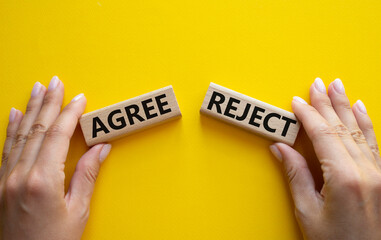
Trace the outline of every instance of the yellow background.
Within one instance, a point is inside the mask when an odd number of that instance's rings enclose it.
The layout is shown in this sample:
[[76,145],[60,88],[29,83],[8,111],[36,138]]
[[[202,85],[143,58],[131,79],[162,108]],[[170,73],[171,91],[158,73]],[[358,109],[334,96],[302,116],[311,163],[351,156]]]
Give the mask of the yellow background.
[[[308,100],[308,90],[315,77],[321,77],[326,84],[337,78],[341,78],[352,103],[359,99],[363,100],[376,127],[377,135],[381,134],[380,92],[381,22],[381,2],[377,0],[319,1],[252,0],[128,1],[41,1],[2,1],[0,3],[0,120],[1,144],[4,140],[10,107],[24,110],[34,82],[39,81],[47,86],[52,76],[57,75],[66,84],[65,104],[82,91],[88,99],[87,112],[169,85],[173,85],[183,115],[181,119],[112,142],[113,150],[101,169],[92,201],[91,214],[83,239],[166,239],[212,240],[217,239],[239,240],[244,239],[303,239],[293,214],[293,205],[286,181],[279,164],[269,151],[270,141],[200,115],[199,110],[208,86],[211,81],[290,111],[292,96],[297,95]],[[81,131],[77,128],[69,153],[66,172],[69,184],[77,160],[87,150]],[[306,152],[310,149],[302,132],[296,143],[297,148]],[[310,151],[308,156],[311,165],[318,173],[318,164]]]

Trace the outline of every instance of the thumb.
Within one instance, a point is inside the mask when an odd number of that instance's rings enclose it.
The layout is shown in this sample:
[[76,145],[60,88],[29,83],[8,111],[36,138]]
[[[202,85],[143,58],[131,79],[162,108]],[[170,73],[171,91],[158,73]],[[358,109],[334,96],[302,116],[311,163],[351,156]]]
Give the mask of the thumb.
[[315,188],[315,183],[306,161],[304,157],[299,153],[291,147],[285,144],[281,143],[276,143],[270,146],[271,151],[280,162],[282,162],[284,171],[288,179],[291,192],[295,205],[296,209],[299,213],[304,214],[309,212],[313,214],[319,205],[318,203],[319,199],[317,198],[318,194]]
[[65,198],[67,203],[68,208],[73,208],[78,209],[77,207],[81,208],[88,209],[93,192],[94,187],[100,168],[101,163],[105,160],[111,149],[111,144],[99,144],[94,146],[83,155],[78,162],[70,184],[68,192]]

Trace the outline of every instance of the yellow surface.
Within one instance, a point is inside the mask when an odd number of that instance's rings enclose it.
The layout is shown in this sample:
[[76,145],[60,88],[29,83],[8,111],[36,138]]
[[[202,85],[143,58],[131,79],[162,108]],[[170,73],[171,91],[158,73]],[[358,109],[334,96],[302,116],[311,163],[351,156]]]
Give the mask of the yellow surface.
[[[338,77],[342,79],[352,103],[359,98],[363,100],[376,127],[377,135],[381,135],[380,91],[381,37],[381,2],[377,0],[320,1],[248,0],[209,1],[202,0],[180,1],[49,1],[4,1],[0,1],[0,120],[1,144],[3,140],[10,107],[24,109],[34,82],[39,81],[47,86],[52,75],[58,75],[66,85],[65,105],[77,94],[83,92],[88,99],[87,112],[172,84],[184,117],[180,119],[113,142],[112,152],[102,167],[92,202],[90,218],[83,239],[151,239],[185,239],[189,240],[240,239],[288,240],[302,239],[301,234],[293,215],[293,203],[279,164],[270,154],[268,147],[271,142],[238,129],[200,115],[199,110],[208,85],[211,81],[290,111],[291,96],[297,95],[307,99],[309,86],[318,75],[327,83]],[[72,141],[75,146],[70,149],[66,173],[70,180],[77,160],[87,150],[81,132],[78,128]],[[305,148],[300,137],[296,148]]]

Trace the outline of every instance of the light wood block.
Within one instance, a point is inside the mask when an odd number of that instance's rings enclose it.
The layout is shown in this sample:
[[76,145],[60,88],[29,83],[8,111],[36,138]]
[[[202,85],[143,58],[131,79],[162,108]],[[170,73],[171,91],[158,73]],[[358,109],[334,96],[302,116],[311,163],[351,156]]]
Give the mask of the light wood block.
[[294,143],[301,125],[293,113],[287,111],[258,100],[242,94],[221,86],[211,82],[200,110],[202,113],[226,122],[238,126],[255,133],[276,141],[283,142],[292,146]]
[[103,142],[107,142],[124,136],[129,134],[164,122],[182,116],[172,87],[171,85],[163,88],[129,99],[83,115],[80,119],[80,123],[87,145],[90,146]]

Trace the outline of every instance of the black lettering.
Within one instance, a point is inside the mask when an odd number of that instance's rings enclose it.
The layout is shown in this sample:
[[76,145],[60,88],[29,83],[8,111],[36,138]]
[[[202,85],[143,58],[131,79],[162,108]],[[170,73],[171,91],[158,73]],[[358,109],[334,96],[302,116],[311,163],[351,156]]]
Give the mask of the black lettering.
[[[207,108],[208,110],[212,110],[213,105],[216,105],[217,111],[218,113],[222,114],[220,103],[221,105],[225,100],[225,96],[223,94],[213,91],[212,95]],[[218,102],[216,99],[217,95],[220,98]]]
[[148,106],[147,104],[153,101],[152,100],[151,98],[146,100],[145,100],[141,102],[143,107],[143,109],[145,113],[147,120],[157,116],[159,115],[157,113],[151,114],[150,115],[150,111],[154,109],[154,106]]
[[[133,125],[134,123],[133,117],[134,117],[140,121],[141,122],[145,121],[144,120],[139,114],[138,116],[139,108],[136,104],[131,104],[133,105],[130,105],[126,107],[125,108],[126,113],[129,121],[130,125]],[[131,112],[131,109],[134,109],[134,112]]]
[[118,109],[113,111],[108,115],[108,123],[111,128],[116,130],[121,129],[125,127],[126,127],[126,123],[124,117],[115,118],[116,122],[120,123],[119,125],[115,125],[115,123],[113,121],[113,116],[116,114],[121,113],[121,111],[122,110]]
[[251,104],[247,103],[247,104],[244,111],[242,116],[238,117],[237,115],[236,118],[238,121],[242,121],[242,120],[246,119],[247,116],[250,108],[251,108]]
[[[104,131],[106,134],[110,132],[107,128],[99,118],[100,117],[94,117],[93,120],[93,131],[92,138],[98,137],[97,136],[97,132]],[[97,127],[97,123],[100,127],[98,129]]]
[[228,102],[225,110],[224,115],[234,119],[235,117],[236,116],[228,112],[231,110],[237,111],[237,107],[233,106],[233,103],[238,103],[239,105],[240,101],[241,100],[236,99],[232,97],[231,97]]
[[283,115],[282,120],[285,120],[286,122],[283,130],[281,136],[284,136],[285,137],[289,128],[290,124],[290,123],[295,124],[298,122],[294,120],[286,117],[284,116]]
[[260,112],[265,112],[265,109],[255,106],[249,122],[249,124],[253,125],[257,127],[258,127],[261,125],[257,123],[256,124],[255,119],[260,119],[258,120],[262,119],[262,116],[261,116],[257,114],[258,110]]
[[171,108],[165,109],[162,107],[168,105],[168,101],[162,102],[159,100],[166,97],[166,94],[161,94],[163,95],[156,96],[155,98],[159,111],[161,115],[171,112]]
[[273,133],[277,130],[272,128],[268,125],[268,123],[270,119],[270,118],[275,117],[279,119],[282,117],[279,114],[275,113],[271,113],[269,114],[264,118],[263,125],[266,130],[270,132],[274,132]]

